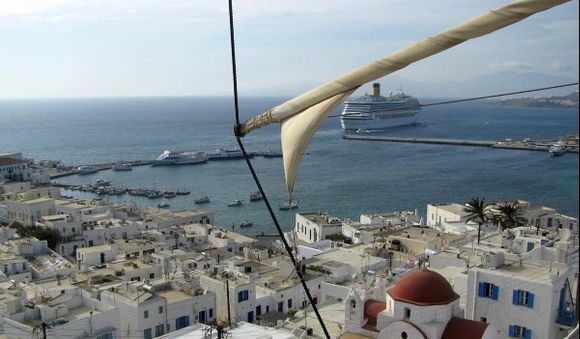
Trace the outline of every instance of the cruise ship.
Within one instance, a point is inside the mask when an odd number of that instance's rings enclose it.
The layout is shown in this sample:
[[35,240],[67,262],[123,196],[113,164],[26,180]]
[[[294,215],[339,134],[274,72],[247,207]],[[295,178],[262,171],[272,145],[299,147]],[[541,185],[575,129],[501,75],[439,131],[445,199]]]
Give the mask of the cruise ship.
[[395,93],[389,93],[388,97],[380,96],[380,83],[373,83],[373,94],[366,94],[358,98],[345,101],[345,107],[340,117],[342,126],[345,131],[366,131],[379,130],[399,126],[408,125],[416,123],[416,118],[420,111],[419,102],[417,99],[404,93],[400,90]]
[[205,163],[210,158],[206,152],[175,152],[166,150],[152,162],[152,166],[173,165],[179,165],[192,164]]

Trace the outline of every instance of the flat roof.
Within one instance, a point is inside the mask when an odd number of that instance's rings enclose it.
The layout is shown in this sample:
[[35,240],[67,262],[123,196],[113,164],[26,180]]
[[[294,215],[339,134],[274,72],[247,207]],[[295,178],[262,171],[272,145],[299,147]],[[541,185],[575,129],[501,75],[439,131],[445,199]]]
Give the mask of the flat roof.
[[[512,262],[506,261],[506,264],[500,266],[494,269],[489,269],[495,274],[499,274],[520,280],[540,282],[541,283],[550,282],[552,276],[563,275],[567,274],[569,268],[564,264],[556,263],[541,265],[524,262],[521,263],[517,262]],[[474,269],[478,269],[489,270],[482,267],[474,267]]]
[[21,159],[5,157],[0,157],[0,166],[6,166],[20,164],[27,164],[28,162],[29,161]]
[[[340,226],[342,222],[340,218],[332,216],[325,212],[304,212],[302,213],[297,213],[301,216],[311,221],[316,223],[320,226]],[[336,221],[336,223],[331,223],[331,221]]]
[[449,212],[463,216],[468,214],[468,213],[464,211],[465,206],[460,204],[454,203],[443,203],[441,204],[428,204],[430,205]]
[[387,237],[391,237],[408,238],[414,240],[423,240],[428,241],[430,240],[441,239],[445,240],[449,245],[456,241],[467,239],[465,236],[448,233],[434,229],[430,228],[406,227],[408,228],[401,229],[390,235]]

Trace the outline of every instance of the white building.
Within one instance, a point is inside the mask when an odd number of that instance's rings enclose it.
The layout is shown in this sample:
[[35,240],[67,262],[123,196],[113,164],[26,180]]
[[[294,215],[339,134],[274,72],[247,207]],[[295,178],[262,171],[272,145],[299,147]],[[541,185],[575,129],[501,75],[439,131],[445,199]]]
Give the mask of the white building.
[[18,222],[26,226],[32,226],[44,216],[55,214],[55,204],[54,199],[46,197],[30,197],[26,196],[18,200],[10,200],[0,201],[0,220],[8,223],[14,221]]
[[327,213],[323,212],[317,212],[315,213],[296,213],[296,220],[295,231],[299,240],[309,243],[311,242],[315,242],[326,239],[329,235],[342,234],[342,221],[338,218],[331,216]]
[[117,259],[117,256],[119,253],[118,247],[114,244],[109,244],[105,245],[82,248],[76,250],[76,259],[80,267],[87,268],[91,266],[100,265],[111,262]]
[[141,211],[141,218],[145,221],[147,228],[162,229],[168,228],[171,226],[177,226],[196,223],[205,224],[212,224],[214,218],[212,212],[201,210],[196,210],[172,211],[165,209],[148,208]]
[[33,161],[28,159],[24,159],[20,154],[19,158],[16,154],[14,157],[4,156],[0,156],[0,178],[7,179],[13,181],[27,181],[31,179],[32,169],[30,166]]
[[454,203],[445,203],[441,204],[427,204],[427,220],[426,225],[430,227],[436,226],[440,226],[446,222],[454,222],[465,221],[465,217],[469,214],[464,211],[465,206],[460,204]]
[[573,273],[569,271],[568,265],[555,262],[548,264],[535,264],[518,260],[516,255],[511,255],[512,260],[506,260],[509,254],[499,253],[493,254],[488,254],[483,266],[468,270],[466,317],[475,320],[484,321],[494,325],[500,332],[503,337],[544,338],[550,339],[561,338],[567,334],[573,324],[573,315],[571,290],[575,283]]
[[387,213],[361,214],[358,222],[349,219],[343,220],[342,227],[342,234],[346,237],[350,239],[353,244],[366,243],[371,243],[380,238],[383,231],[400,229],[415,226],[422,226],[422,219],[419,215],[417,210],[413,211],[399,211]]
[[194,323],[210,323],[216,319],[215,296],[212,292],[207,293],[199,286],[199,281],[195,279],[189,283],[180,277],[169,282],[164,282],[164,279],[159,279],[145,285],[128,285],[101,292],[101,299],[106,303],[119,308],[121,328],[120,337],[137,337],[149,339],[187,327]]
[[4,320],[4,332],[10,334],[8,338],[31,338],[37,333],[42,333],[41,324],[44,323],[48,325],[46,330],[48,338],[90,338],[109,339],[118,337],[120,328],[119,317],[119,310],[114,307],[107,305],[93,298],[88,292],[71,285],[61,285],[54,282],[49,287],[37,288],[21,284],[16,287],[20,296],[19,301],[27,306],[13,307],[11,312]]
[[256,318],[255,310],[256,304],[256,292],[255,285],[246,278],[238,274],[222,271],[224,273],[211,276],[200,275],[200,281],[202,288],[206,289],[214,293],[216,299],[217,321],[227,322],[228,318],[228,303],[229,305],[229,314],[232,321],[241,321],[254,322]]

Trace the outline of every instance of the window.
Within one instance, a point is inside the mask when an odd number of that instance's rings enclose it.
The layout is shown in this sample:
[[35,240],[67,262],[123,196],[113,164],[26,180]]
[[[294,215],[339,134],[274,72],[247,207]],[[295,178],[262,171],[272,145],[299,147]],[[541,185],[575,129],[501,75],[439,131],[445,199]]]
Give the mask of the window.
[[155,273],[150,273],[149,276],[150,279],[154,279],[155,277]]
[[515,305],[527,306],[529,308],[533,308],[534,300],[534,294],[530,292],[522,290],[514,290],[513,293],[512,303]]
[[152,332],[151,328],[149,328],[144,330],[144,339],[150,339],[154,338],[152,336]]
[[145,319],[149,318],[149,311],[147,310],[145,311],[144,312],[144,317]]
[[484,282],[480,282],[479,285],[478,296],[481,297],[489,298],[494,300],[498,300],[499,294],[499,286],[495,285],[491,283]]
[[480,320],[481,322],[486,323],[487,323],[487,318],[485,317],[481,317]]
[[108,332],[97,336],[96,337],[95,339],[114,339],[114,336],[113,332]]
[[164,333],[164,326],[162,323],[161,325],[157,325],[155,328],[155,337],[158,337],[163,335]]
[[288,309],[291,309],[292,307],[292,299],[288,299],[287,303]]
[[249,291],[247,290],[242,291],[238,292],[238,302],[242,302],[248,300],[249,298]]
[[531,339],[531,330],[519,325],[510,325],[509,328],[509,337],[514,338],[520,338]]
[[163,306],[159,306],[158,309],[158,313],[161,314],[162,314],[164,309]]
[[405,307],[404,310],[404,318],[406,319],[410,319],[411,315],[411,309],[407,307]]

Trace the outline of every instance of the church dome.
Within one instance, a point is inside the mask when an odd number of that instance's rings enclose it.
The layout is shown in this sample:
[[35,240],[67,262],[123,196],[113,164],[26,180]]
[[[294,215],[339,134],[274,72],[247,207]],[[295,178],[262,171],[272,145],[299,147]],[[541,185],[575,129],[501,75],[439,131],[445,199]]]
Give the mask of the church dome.
[[395,286],[386,292],[395,300],[422,306],[433,305],[442,305],[447,304],[459,298],[459,295],[455,293],[447,280],[440,274],[427,269],[421,269],[407,273],[397,282]]

